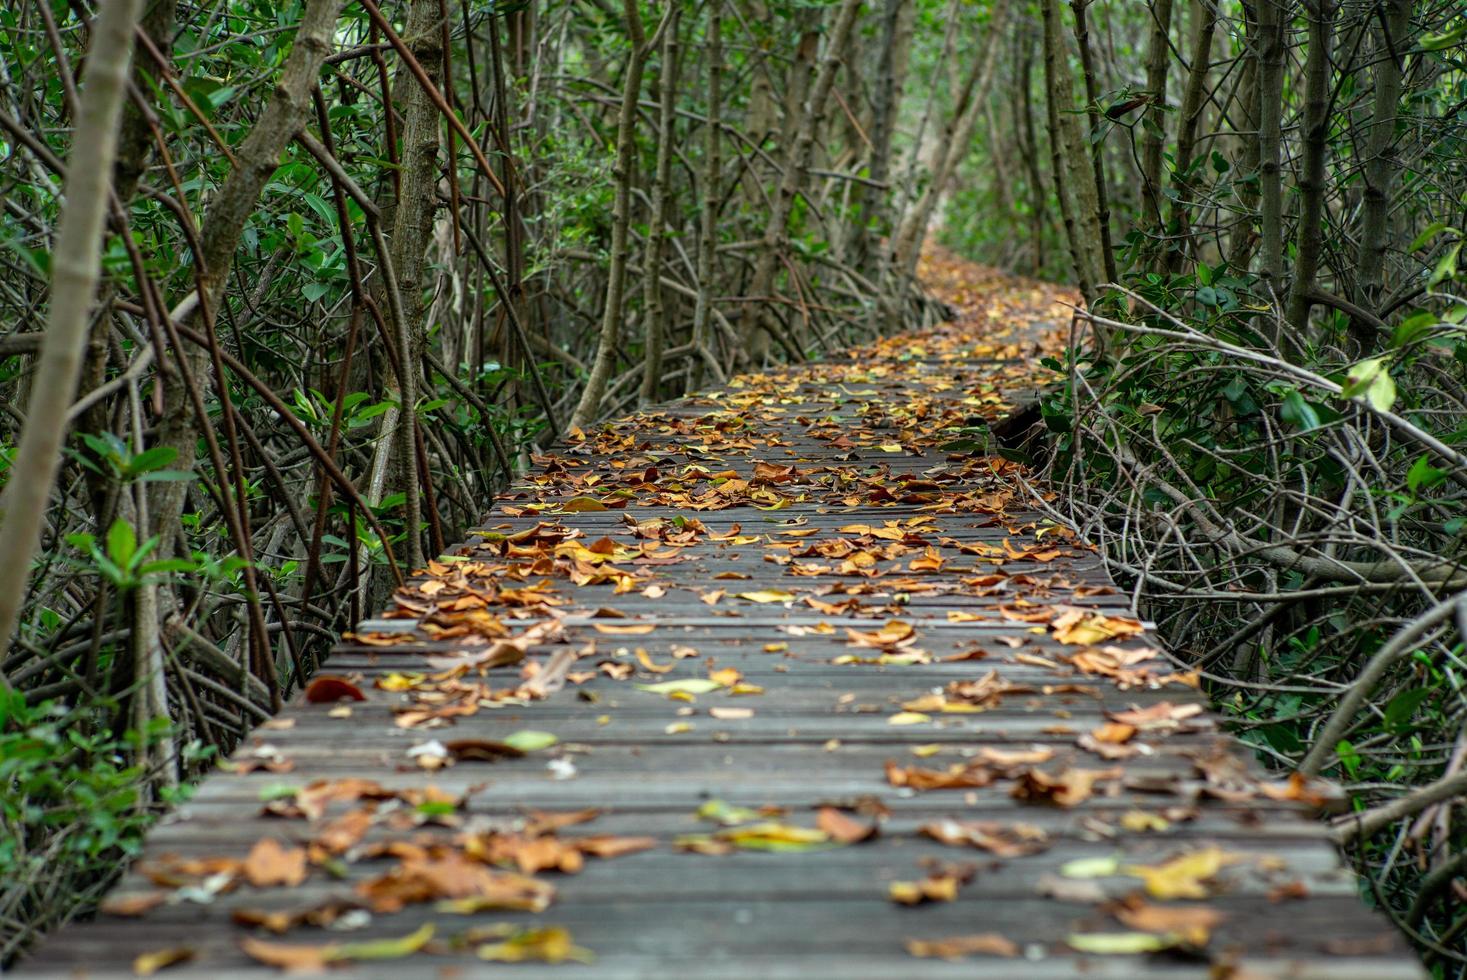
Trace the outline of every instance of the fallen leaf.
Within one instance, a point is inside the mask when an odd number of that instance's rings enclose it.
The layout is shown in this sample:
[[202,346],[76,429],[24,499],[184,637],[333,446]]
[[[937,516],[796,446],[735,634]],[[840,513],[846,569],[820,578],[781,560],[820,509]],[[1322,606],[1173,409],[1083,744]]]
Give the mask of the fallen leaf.
[[878,836],[880,828],[878,823],[865,824],[852,818],[834,807],[822,807],[817,813],[817,827],[828,835],[832,839],[842,844],[854,844],[873,840]]
[[269,942],[247,937],[240,940],[240,947],[250,957],[260,962],[291,972],[318,972],[329,964],[365,960],[380,960],[400,958],[413,954],[424,947],[434,934],[434,925],[429,922],[405,937],[357,943],[332,943],[321,945],[289,944]]
[[305,700],[310,703],[331,703],[344,700],[363,701],[367,698],[357,686],[344,678],[330,675],[318,675],[307,686],[304,693]]
[[1211,932],[1226,916],[1219,910],[1204,906],[1159,906],[1134,897],[1120,903],[1112,913],[1120,923],[1132,929],[1177,937],[1189,946],[1200,947],[1207,944]]
[[1238,856],[1232,855],[1214,846],[1183,854],[1159,865],[1126,865],[1122,873],[1143,879],[1148,894],[1157,899],[1199,899],[1208,897],[1209,891],[1206,884],[1226,865],[1241,860]]
[[546,749],[559,743],[559,737],[549,732],[530,730],[520,730],[507,735],[503,740],[505,744],[524,753]]
[[142,916],[167,900],[168,893],[160,891],[153,892],[113,893],[101,902],[98,911],[105,915],[133,918]]
[[697,678],[688,678],[648,684],[639,684],[635,686],[639,689],[646,692],[665,695],[682,694],[693,695],[710,693],[724,686],[717,681],[711,679]]
[[1026,823],[1007,824],[995,821],[962,821],[951,819],[943,819],[921,825],[918,832],[943,844],[951,846],[970,846],[984,850],[1004,858],[1018,857],[1042,852],[1051,846],[1049,836],[1042,828]]
[[305,880],[307,873],[307,852],[300,848],[286,848],[273,838],[263,838],[255,844],[241,867],[244,876],[252,886],[259,888],[282,886],[295,887]]
[[476,955],[483,960],[497,962],[513,963],[537,961],[552,964],[568,962],[590,963],[594,961],[594,954],[585,948],[575,945],[570,932],[563,927],[525,928],[511,926],[508,936],[499,942],[477,946]]
[[1174,939],[1143,932],[1121,933],[1090,933],[1069,935],[1064,942],[1078,952],[1102,955],[1134,955],[1162,951],[1178,944]]
[[736,597],[757,603],[779,603],[792,601],[797,597],[789,591],[769,589],[738,593]]
[[196,952],[193,948],[185,946],[174,946],[143,953],[134,958],[132,965],[133,972],[136,976],[145,977],[151,976],[164,969],[192,961],[196,956]]
[[591,627],[600,633],[610,635],[643,635],[652,633],[657,625],[653,623],[640,623],[617,625],[598,622],[593,622]]
[[994,932],[932,940],[906,940],[905,947],[908,953],[914,957],[937,958],[956,961],[971,955],[986,955],[1012,958],[1018,956],[1020,951],[1018,945],[1004,936]]

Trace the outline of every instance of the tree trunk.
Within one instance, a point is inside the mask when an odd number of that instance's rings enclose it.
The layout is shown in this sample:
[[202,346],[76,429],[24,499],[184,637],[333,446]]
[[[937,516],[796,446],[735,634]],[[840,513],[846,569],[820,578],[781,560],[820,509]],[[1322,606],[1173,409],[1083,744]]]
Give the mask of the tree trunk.
[[1293,0],[1259,0],[1258,12],[1259,34],[1257,49],[1259,64],[1258,107],[1259,132],[1260,230],[1262,257],[1261,280],[1265,291],[1277,297],[1282,289],[1284,272],[1282,214],[1282,125],[1284,90],[1285,39],[1288,22],[1292,18]]
[[840,56],[860,11],[862,0],[844,0],[837,13],[815,81],[799,113],[800,118],[792,128],[795,134],[794,141],[783,162],[784,170],[771,210],[752,279],[750,293],[756,304],[753,322],[758,328],[758,332],[746,332],[746,337],[756,355],[766,347],[769,336],[776,329],[773,296],[776,266],[788,248],[789,234],[788,223],[795,199],[801,193],[813,153],[816,135],[823,123],[825,111],[840,63]]
[[1020,60],[1018,87],[1021,103],[1021,135],[1022,155],[1030,186],[1032,251],[1031,274],[1037,277],[1041,274],[1045,259],[1044,246],[1044,232],[1047,222],[1047,195],[1040,165],[1032,99],[1032,32],[1026,29],[1022,33],[1023,54]]
[[1238,273],[1247,273],[1259,239],[1254,228],[1259,196],[1257,181],[1246,179],[1257,174],[1259,166],[1258,112],[1259,66],[1256,51],[1259,40],[1257,1],[1244,4],[1244,14],[1247,49],[1252,52],[1243,66],[1238,103],[1243,114],[1238,128],[1242,135],[1242,149],[1233,165],[1234,180],[1233,185],[1239,204],[1239,212],[1228,233],[1227,261],[1230,269]]
[[1098,104],[1099,94],[1093,55],[1090,44],[1086,10],[1090,0],[1070,0],[1074,18],[1074,31],[1081,61],[1086,100],[1086,112],[1091,124],[1085,144],[1088,148],[1093,174],[1095,201],[1095,212],[1101,263],[1106,281],[1115,283],[1118,278],[1110,231],[1110,215],[1104,161],[1104,146],[1101,138],[1105,124]]
[[1194,160],[1197,132],[1203,108],[1207,77],[1209,72],[1212,43],[1218,16],[1216,5],[1210,0],[1199,0],[1196,9],[1198,17],[1191,64],[1180,110],[1174,174],[1173,223],[1174,247],[1167,249],[1166,268],[1174,271],[1183,267],[1183,260],[1189,250],[1191,235],[1191,217],[1188,211],[1192,198],[1190,173]]
[[1374,85],[1372,115],[1366,142],[1366,156],[1363,169],[1365,187],[1360,227],[1360,252],[1358,285],[1355,294],[1357,304],[1369,308],[1378,301],[1382,287],[1385,255],[1389,243],[1391,194],[1398,167],[1393,155],[1405,57],[1411,46],[1410,28],[1411,0],[1385,0],[1383,13],[1374,23]]
[[656,402],[666,338],[666,309],[661,282],[663,246],[667,233],[667,212],[669,208],[672,149],[675,137],[674,131],[678,75],[678,35],[680,8],[674,6],[664,33],[659,79],[659,110],[656,159],[650,198],[651,202],[643,269],[645,353],[640,403],[644,407]]
[[869,174],[872,183],[860,185],[857,212],[861,228],[857,236],[853,264],[870,278],[876,278],[877,249],[873,242],[889,232],[891,192],[880,186],[886,184],[890,176],[892,140],[904,91],[909,59],[915,5],[907,0],[886,0],[882,18],[876,71]]
[[[9,650],[26,593],[31,563],[38,546],[47,503],[60,466],[69,408],[75,396],[87,337],[88,317],[100,277],[102,240],[134,34],[141,11],[141,0],[114,0],[102,5],[92,24],[91,49],[65,181],[65,198],[52,257],[50,307],[21,436],[0,506],[0,599],[0,662]],[[10,686],[1,672],[0,686]]]
[[1166,136],[1166,81],[1171,58],[1170,27],[1174,0],[1155,0],[1150,5],[1152,29],[1148,51],[1146,89],[1150,101],[1142,122],[1143,131],[1141,145],[1142,207],[1140,221],[1143,231],[1158,231],[1162,225],[1161,183],[1164,145]]
[[1060,15],[1056,0],[1042,0],[1044,61],[1051,156],[1058,199],[1078,286],[1086,302],[1093,304],[1097,279],[1094,259],[1097,242],[1090,233],[1094,214],[1091,204],[1083,192],[1094,187],[1077,134],[1072,132],[1073,93],[1069,81],[1069,70],[1058,23]]
[[1335,10],[1335,0],[1313,0],[1308,6],[1308,51],[1305,69],[1305,99],[1299,184],[1300,216],[1295,238],[1295,263],[1286,312],[1295,343],[1305,343],[1308,320],[1323,242],[1324,203],[1331,99],[1329,83],[1331,40]]
[[[407,563],[413,568],[423,564],[420,528],[422,517],[417,456],[416,413],[426,335],[424,296],[428,271],[426,258],[433,232],[434,206],[439,178],[440,126],[439,111],[424,85],[403,71],[403,122],[399,197],[393,212],[390,246],[392,270],[396,277],[396,297],[385,297],[397,334],[396,398],[402,407],[393,435],[397,460],[397,484],[404,496],[404,520],[407,531]],[[412,0],[402,38],[431,85],[436,88],[442,85],[444,56],[438,0]],[[394,285],[382,277],[386,290]]]
[[648,52],[638,0],[624,0],[624,14],[631,46],[624,72],[622,100],[618,120],[612,226],[607,289],[595,361],[570,422],[571,427],[583,430],[597,419],[617,355],[627,271],[630,256],[629,237],[637,109],[643,72]]
[[692,332],[693,360],[689,376],[688,391],[702,387],[705,364],[718,374],[718,367],[712,353],[711,330],[712,305],[715,293],[715,272],[721,167],[720,165],[723,57],[722,36],[723,0],[709,0],[706,37],[708,84],[708,113],[705,131],[705,154],[700,203],[700,227],[697,272],[698,279]]

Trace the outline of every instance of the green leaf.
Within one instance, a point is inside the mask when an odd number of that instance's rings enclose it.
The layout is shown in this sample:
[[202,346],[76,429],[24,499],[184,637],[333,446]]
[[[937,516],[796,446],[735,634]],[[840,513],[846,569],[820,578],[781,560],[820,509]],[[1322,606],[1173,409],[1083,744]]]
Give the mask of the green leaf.
[[106,538],[107,556],[120,567],[126,567],[132,560],[137,548],[135,532],[127,521],[119,518],[110,527]]
[[1427,333],[1439,322],[1435,314],[1429,311],[1417,311],[1397,325],[1392,335],[1391,346],[1398,349],[1408,346]]
[[1409,729],[1411,720],[1418,709],[1431,693],[1431,688],[1415,688],[1400,692],[1387,705],[1382,717],[1382,726],[1385,730],[1399,734]]
[[732,826],[760,819],[762,815],[759,811],[745,807],[736,806],[721,799],[711,799],[700,805],[696,814],[700,819],[709,820],[727,826]]
[[383,960],[400,958],[415,953],[424,947],[434,936],[435,924],[426,923],[413,933],[399,938],[374,940],[355,943],[345,943],[329,947],[325,954],[327,961]]
[[1459,242],[1441,257],[1428,280],[1428,288],[1432,289],[1442,282],[1456,277],[1458,270],[1458,260],[1463,243]]
[[1407,486],[1413,495],[1418,494],[1421,489],[1433,487],[1441,482],[1447,476],[1446,472],[1431,466],[1427,456],[1423,454],[1413,464],[1406,476]]
[[1309,403],[1297,390],[1291,390],[1284,397],[1281,409],[1281,415],[1283,420],[1297,426],[1303,431],[1309,431],[1320,427],[1322,423],[1319,415],[1314,406]]
[[125,475],[143,474],[163,469],[177,458],[178,453],[175,448],[168,446],[156,446],[135,455],[127,463],[125,469]]
[[531,730],[522,730],[511,733],[502,740],[505,744],[522,752],[528,752],[546,749],[559,743],[558,736],[548,732]]
[[1437,235],[1444,231],[1449,230],[1449,226],[1444,222],[1438,221],[1430,224],[1412,242],[1406,250],[1408,254],[1413,253],[1426,245]]
[[1342,395],[1347,398],[1360,398],[1378,411],[1389,411],[1394,403],[1397,393],[1396,385],[1390,375],[1384,358],[1377,357],[1364,360],[1352,366],[1342,387]]
[[1452,47],[1467,37],[1467,21],[1446,31],[1435,34],[1422,36],[1419,43],[1422,49],[1426,51],[1437,51]]
[[1075,879],[1089,879],[1113,876],[1120,873],[1120,864],[1115,856],[1074,859],[1063,864],[1060,869],[1060,873],[1063,877]]

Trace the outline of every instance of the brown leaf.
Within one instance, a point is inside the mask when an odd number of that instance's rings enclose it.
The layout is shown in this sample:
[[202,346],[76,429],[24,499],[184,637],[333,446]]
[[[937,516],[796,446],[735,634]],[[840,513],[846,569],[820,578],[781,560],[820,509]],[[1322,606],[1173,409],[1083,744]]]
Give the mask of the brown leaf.
[[1041,852],[1052,846],[1049,837],[1042,828],[1026,823],[1006,824],[994,821],[961,821],[950,819],[944,819],[921,825],[919,832],[941,843],[952,846],[972,846],[1005,858],[1024,856]]
[[1072,807],[1087,799],[1093,794],[1095,785],[1100,782],[1117,780],[1124,776],[1124,771],[1119,768],[1100,770],[1074,768],[1052,775],[1042,770],[1030,768],[1018,774],[1016,783],[1011,793],[1015,798],[1032,802],[1045,802],[1064,807]]
[[331,703],[344,700],[363,701],[367,698],[357,686],[345,678],[331,675],[318,675],[310,683],[304,691],[305,700],[310,703]]
[[330,944],[317,946],[269,942],[251,937],[245,937],[240,940],[240,949],[253,960],[293,973],[314,973],[324,971],[334,947]]
[[408,904],[437,900],[458,900],[450,911],[504,909],[543,911],[553,900],[555,889],[551,886],[519,874],[493,871],[457,852],[451,852],[442,856],[405,859],[385,874],[360,882],[355,891],[376,913],[396,912]]
[[1211,931],[1226,917],[1221,911],[1205,906],[1162,906],[1149,903],[1138,897],[1134,896],[1119,904],[1111,913],[1122,924],[1139,931],[1177,936],[1191,946],[1205,946]]
[[948,902],[956,899],[959,888],[968,883],[976,873],[976,868],[970,865],[945,865],[918,881],[892,881],[888,887],[888,896],[891,901],[905,905],[916,905],[931,902]]
[[652,837],[618,837],[606,835],[597,835],[573,839],[572,843],[583,853],[596,858],[609,859],[654,848],[658,845],[657,839]]
[[483,739],[460,739],[442,743],[444,747],[455,761],[495,762],[502,759],[522,757],[527,753],[506,743]]
[[1005,957],[1017,957],[1020,951],[1016,943],[1001,935],[993,932],[933,940],[906,940],[905,947],[908,953],[915,957],[959,960],[967,956],[982,955]]
[[242,866],[244,876],[252,886],[259,888],[282,886],[293,887],[300,885],[307,876],[307,852],[300,848],[286,848],[273,838],[263,838],[255,844]]
[[1143,731],[1172,729],[1179,728],[1182,721],[1202,714],[1204,710],[1202,704],[1192,703],[1177,705],[1166,700],[1145,709],[1135,709],[1119,712],[1112,712],[1108,715],[1111,721],[1131,726]]
[[152,892],[116,893],[110,895],[100,903],[99,910],[102,914],[119,917],[140,917],[163,903],[168,897],[166,892],[154,891]]
[[817,817],[817,827],[829,835],[832,839],[844,844],[854,844],[873,840],[878,836],[880,828],[878,823],[865,824],[852,818],[833,806],[820,808]]
[[599,808],[588,808],[582,810],[567,812],[556,812],[532,810],[527,814],[525,833],[532,836],[536,836],[597,819],[602,814]]

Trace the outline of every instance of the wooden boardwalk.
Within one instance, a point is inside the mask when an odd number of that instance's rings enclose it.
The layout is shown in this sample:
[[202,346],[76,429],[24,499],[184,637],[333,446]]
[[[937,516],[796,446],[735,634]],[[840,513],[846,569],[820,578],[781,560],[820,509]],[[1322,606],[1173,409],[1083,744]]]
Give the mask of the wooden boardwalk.
[[149,837],[146,853],[95,921],[63,929],[23,964],[23,975],[131,975],[136,957],[155,954],[173,976],[236,977],[316,964],[363,976],[525,975],[610,978],[1281,977],[1381,980],[1422,975],[1392,925],[1361,903],[1356,884],[1301,803],[1316,788],[1263,783],[1247,751],[1219,732],[1190,676],[1159,654],[1091,553],[1029,508],[1011,462],[944,450],[958,427],[997,417],[1034,382],[1036,347],[1066,316],[1045,290],[993,281],[951,291],[965,316],[926,334],[886,341],[851,358],[752,377],[607,427],[546,457],[487,517],[484,534],[459,547],[336,650],[311,694],[365,700],[297,700]]

